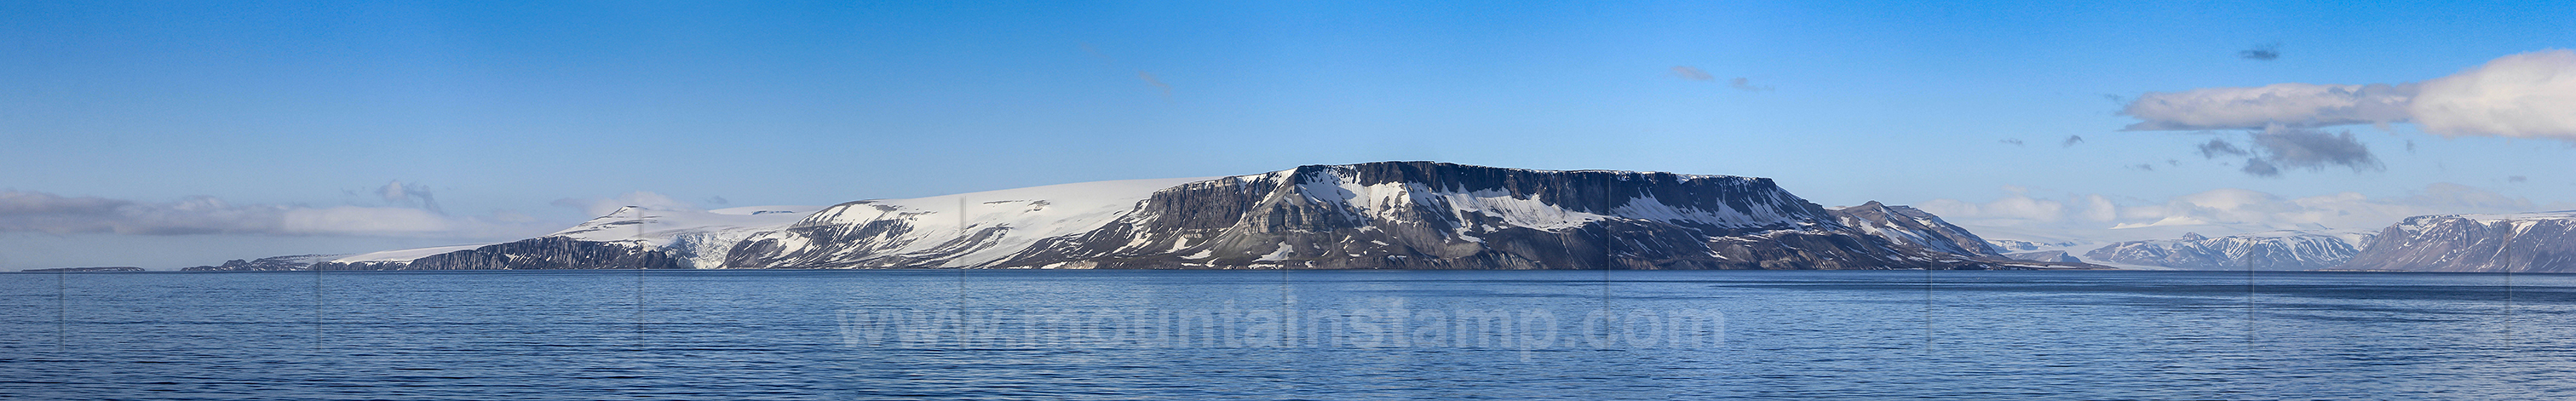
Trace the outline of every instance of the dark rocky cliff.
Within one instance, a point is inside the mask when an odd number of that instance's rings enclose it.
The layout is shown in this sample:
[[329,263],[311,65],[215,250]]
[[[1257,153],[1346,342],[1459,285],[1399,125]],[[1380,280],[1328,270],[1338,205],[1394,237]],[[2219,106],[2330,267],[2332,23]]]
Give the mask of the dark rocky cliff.
[[561,237],[541,237],[527,240],[485,246],[473,249],[433,255],[405,262],[315,263],[314,268],[327,271],[334,270],[525,270],[548,269],[676,269],[685,268],[677,258],[662,250],[648,250],[622,243],[586,241]]
[[290,255],[263,258],[252,260],[245,260],[237,259],[228,261],[220,265],[187,267],[181,270],[185,271],[296,271],[309,270],[310,266],[321,261],[326,261],[342,255]]

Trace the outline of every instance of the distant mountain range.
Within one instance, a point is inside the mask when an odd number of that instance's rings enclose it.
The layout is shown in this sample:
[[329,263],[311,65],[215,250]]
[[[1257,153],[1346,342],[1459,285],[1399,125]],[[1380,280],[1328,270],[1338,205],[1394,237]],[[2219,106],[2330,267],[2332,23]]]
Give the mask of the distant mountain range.
[[20,271],[24,272],[122,272],[143,271],[147,270],[139,267],[118,266],[114,267],[81,267],[27,269]]
[[2296,230],[2111,243],[2074,256],[2081,242],[1987,239],[1916,208],[1875,203],[1828,209],[1804,200],[1764,178],[1602,170],[1552,171],[1422,162],[1381,162],[1345,165],[1316,165],[1242,176],[1090,182],[920,198],[864,200],[829,206],[765,206],[712,210],[663,210],[628,207],[549,235],[512,242],[398,250],[350,255],[299,255],[230,262],[187,270],[732,269],[1759,269],[2038,269],[2107,268],[2086,261],[2133,268],[2303,270],[2575,271],[2576,212],[2481,216],[2422,216],[2377,232]]
[[2363,232],[2282,230],[2215,237],[2207,237],[2194,233],[2176,239],[2118,242],[2084,253],[2083,259],[2099,262],[2157,266],[2197,270],[2310,270],[2336,268],[2360,252],[2359,244],[2367,243],[2375,234]]
[[2379,232],[2363,251],[2338,268],[2350,270],[2418,270],[2496,272],[2576,272],[2576,210],[2544,213],[2418,216],[2406,219]]
[[352,255],[317,255],[296,255],[269,257],[252,260],[234,259],[219,265],[200,266],[183,268],[182,271],[283,271],[306,270],[313,264],[337,259]]

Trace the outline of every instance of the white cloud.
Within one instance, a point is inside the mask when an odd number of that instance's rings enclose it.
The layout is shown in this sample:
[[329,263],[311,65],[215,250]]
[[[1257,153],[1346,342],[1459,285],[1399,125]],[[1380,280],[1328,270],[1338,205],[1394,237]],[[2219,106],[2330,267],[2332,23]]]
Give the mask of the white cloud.
[[2154,227],[2192,228],[2214,236],[2236,231],[2300,228],[2318,228],[2375,230],[2407,217],[2438,214],[2499,213],[2576,209],[2576,204],[2561,203],[2543,204],[2460,184],[2436,183],[2404,196],[2374,198],[2350,192],[2300,198],[2286,198],[2259,191],[2230,188],[2200,192],[2158,201],[2119,202],[2102,195],[2068,195],[2062,200],[2031,196],[2018,187],[2006,187],[2004,197],[1981,204],[1944,198],[1923,202],[1915,206],[1961,225],[2075,232]]
[[437,233],[453,230],[457,223],[444,216],[427,210],[406,208],[341,206],[343,207],[290,209],[280,215],[280,229],[285,232],[308,234],[369,235],[407,234],[413,235]]
[[2415,123],[2426,132],[2449,136],[2474,135],[2543,138],[2576,141],[2576,51],[2559,49],[2506,56],[2459,73],[2418,83],[2351,85],[2287,83],[2253,87],[2203,88],[2180,92],[2148,92],[2129,102],[2120,113],[2140,120],[2126,130],[2180,130],[2259,129],[2276,126],[2302,128],[2362,124]]
[[492,217],[456,217],[421,208],[340,206],[319,208],[299,205],[235,205],[213,197],[193,197],[174,202],[159,203],[91,197],[68,197],[42,192],[0,191],[0,232],[37,232],[53,234],[177,235],[222,234],[485,238],[519,236],[546,229],[514,215],[496,215]]
[[1951,216],[1984,220],[2000,220],[2045,223],[2054,223],[2065,219],[2067,208],[2064,202],[2029,197],[2024,194],[2025,190],[2019,187],[2004,187],[2010,194],[1997,200],[1980,204],[1947,199],[1938,199],[1921,203],[1914,206],[1945,218],[1957,219]]
[[2082,198],[2086,205],[2082,210],[2081,215],[2086,220],[2100,222],[2106,222],[2115,221],[2118,217],[2118,208],[2109,198],[2099,195],[2087,195]]
[[374,191],[377,195],[389,204],[423,208],[434,213],[444,213],[435,200],[432,192],[428,187],[415,183],[410,185],[397,180],[390,182]]
[[601,199],[567,198],[554,201],[553,205],[579,209],[591,216],[604,216],[627,206],[639,206],[647,209],[662,210],[701,210],[696,205],[653,192],[637,191],[610,198]]
[[2576,140],[2576,51],[2554,50],[2506,56],[2461,73],[2424,82],[2410,109],[2416,122],[2424,131],[2447,136],[2486,135]]
[[2298,83],[2286,83],[2248,88],[2206,88],[2180,92],[2148,92],[2129,103],[2120,113],[2143,120],[2124,128],[2128,130],[2176,130],[2261,129],[2268,126],[2312,127],[2397,122],[2407,119],[2407,105],[2416,90],[2413,85],[2325,85]]

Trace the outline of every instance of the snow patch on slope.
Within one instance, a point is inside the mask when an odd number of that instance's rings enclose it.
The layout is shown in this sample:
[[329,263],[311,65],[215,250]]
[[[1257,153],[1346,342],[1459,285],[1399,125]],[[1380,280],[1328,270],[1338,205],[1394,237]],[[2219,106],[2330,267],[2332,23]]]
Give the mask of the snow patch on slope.
[[681,235],[734,231],[756,231],[782,228],[802,220],[821,206],[756,206],[709,210],[665,210],[628,206],[611,213],[548,235],[587,241],[634,243],[639,237],[648,245],[659,247],[669,246]]
[[2556,211],[2552,212],[2542,212],[2498,214],[2458,215],[2458,217],[2474,220],[2482,224],[2492,225],[2501,222],[2534,222],[2542,220],[2557,220],[2576,219],[2576,211]]
[[[1805,218],[1781,215],[1772,210],[1741,211],[1722,206],[1715,210],[1673,206],[1651,195],[1628,197],[1604,214],[1581,211],[1565,206],[1561,200],[1546,199],[1542,194],[1522,198],[1505,191],[1488,189],[1470,191],[1456,188],[1433,188],[1417,182],[1389,182],[1372,185],[1362,185],[1333,169],[1313,173],[1297,184],[1300,193],[1319,203],[1348,205],[1354,209],[1345,211],[1373,220],[1401,219],[1401,214],[1418,206],[1455,217],[1476,214],[1497,218],[1507,225],[1550,231],[1578,228],[1592,222],[1617,218],[1700,224],[1724,227],[1754,227],[1803,222]],[[1763,200],[1769,204],[1788,204],[1776,191]],[[1687,175],[1685,179],[1745,179],[1741,177]],[[1276,177],[1295,172],[1291,170],[1267,174]]]
[[[1192,182],[1211,180],[1216,177],[1105,181],[1065,184],[908,199],[887,199],[852,202],[826,208],[795,224],[800,226],[817,225],[859,226],[876,222],[899,222],[910,228],[888,240],[892,250],[848,248],[843,253],[865,251],[881,254],[939,254],[961,245],[972,249],[941,262],[937,267],[951,268],[980,266],[1004,259],[1042,239],[1079,234],[1096,229],[1134,210],[1137,204],[1159,190]],[[798,236],[770,235],[759,238],[779,240],[784,249],[795,250],[815,246]],[[990,230],[999,230],[988,237],[965,237],[960,234],[984,235]],[[970,244],[967,238],[981,238]]]
[[763,232],[781,229],[803,220],[821,207],[815,206],[755,206],[710,210],[666,210],[630,206],[547,236],[589,241],[648,246],[668,250],[695,268],[719,268],[734,244]]

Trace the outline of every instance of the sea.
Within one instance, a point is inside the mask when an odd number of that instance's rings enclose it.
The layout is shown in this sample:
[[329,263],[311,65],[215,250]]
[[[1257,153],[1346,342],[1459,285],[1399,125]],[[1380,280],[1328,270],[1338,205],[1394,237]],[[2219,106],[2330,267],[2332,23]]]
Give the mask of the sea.
[[505,271],[0,273],[0,394],[11,399],[501,400],[690,399],[1277,399],[1332,400],[1375,399],[2576,399],[2576,276],[2552,274],[2144,271],[1245,271],[993,270],[683,271]]

